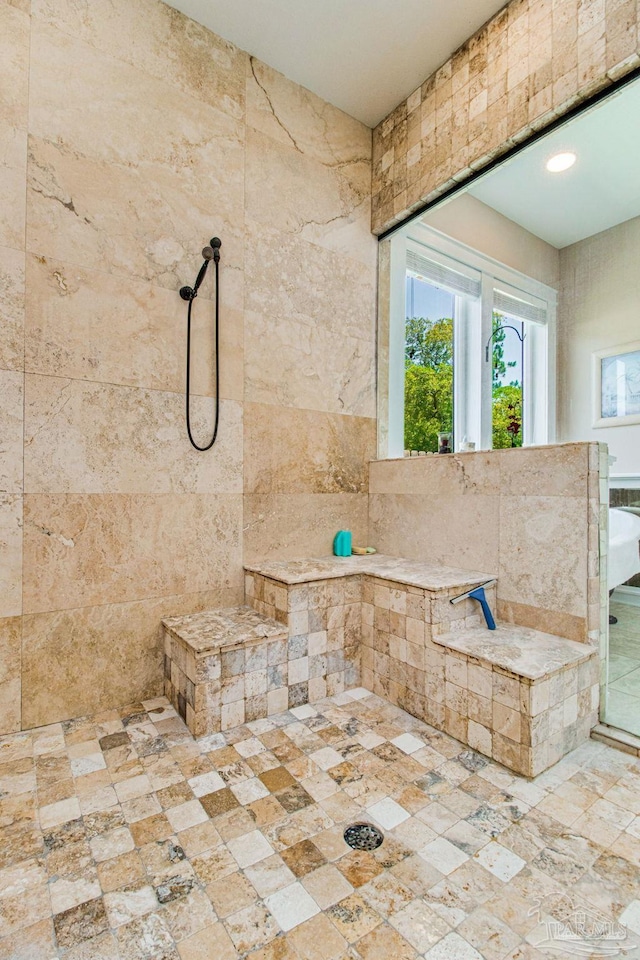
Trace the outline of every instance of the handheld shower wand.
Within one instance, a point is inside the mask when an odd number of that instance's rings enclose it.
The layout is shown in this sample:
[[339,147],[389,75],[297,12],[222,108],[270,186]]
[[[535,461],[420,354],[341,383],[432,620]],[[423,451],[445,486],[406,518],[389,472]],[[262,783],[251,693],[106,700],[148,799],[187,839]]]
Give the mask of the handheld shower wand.
[[[182,299],[188,302],[187,321],[187,347],[186,370],[186,422],[189,441],[195,449],[202,452],[211,449],[217,437],[219,421],[219,266],[221,241],[217,236],[210,240],[210,244],[202,249],[203,263],[198,273],[193,287],[185,286],[181,287],[179,292]],[[215,271],[215,421],[212,439],[208,444],[201,446],[196,443],[192,434],[190,418],[190,379],[191,315],[193,302],[204,279],[209,265],[210,261],[214,261]]]
[[217,266],[220,259],[220,254],[221,240],[215,237],[210,240],[210,245],[204,247],[202,251],[203,263],[198,273],[193,287],[183,286],[179,292],[182,299],[186,301],[192,301],[197,295],[198,290],[206,274],[209,263],[213,260]]

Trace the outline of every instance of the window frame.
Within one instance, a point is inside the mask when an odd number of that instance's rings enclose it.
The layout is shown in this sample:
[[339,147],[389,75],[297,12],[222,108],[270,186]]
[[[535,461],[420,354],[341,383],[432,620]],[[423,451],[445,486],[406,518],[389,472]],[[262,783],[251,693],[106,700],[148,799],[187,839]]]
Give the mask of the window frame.
[[534,279],[423,223],[414,222],[407,230],[396,232],[380,245],[388,245],[388,256],[382,258],[380,297],[380,323],[387,322],[388,330],[379,329],[379,365],[378,374],[380,427],[378,456],[384,458],[404,458],[404,400],[407,252],[424,250],[425,257],[446,267],[456,264],[463,275],[480,274],[480,295],[478,299],[457,294],[454,322],[454,349],[457,360],[454,364],[454,452],[458,452],[464,436],[475,441],[477,450],[492,450],[492,364],[484,361],[485,347],[492,333],[495,289],[545,312],[544,323],[523,317],[527,330],[524,343],[523,387],[523,446],[540,445],[556,442],[556,331],[557,291],[540,281]]

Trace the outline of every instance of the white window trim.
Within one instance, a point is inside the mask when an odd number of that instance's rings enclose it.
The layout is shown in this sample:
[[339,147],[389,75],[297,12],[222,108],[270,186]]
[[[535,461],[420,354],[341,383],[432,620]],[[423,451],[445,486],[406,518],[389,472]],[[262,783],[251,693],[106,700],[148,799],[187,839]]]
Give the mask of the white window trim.
[[[468,347],[475,353],[480,346],[481,364],[484,360],[484,350],[492,332],[494,288],[524,301],[546,312],[546,322],[526,321],[529,329],[524,346],[524,445],[554,443],[556,434],[556,332],[557,292],[552,288],[424,224],[415,223],[409,232],[395,234],[390,240],[389,384],[388,436],[387,449],[378,453],[389,458],[404,456],[404,342],[405,338],[407,250],[419,253],[422,247],[427,260],[441,260],[442,264],[472,279],[481,276],[481,292],[479,300],[456,296],[456,324],[462,323],[461,310],[481,310],[480,345],[476,336]],[[481,366],[468,362],[468,357],[462,370],[460,360],[454,368],[454,393],[455,443],[458,450],[464,433],[475,439],[477,449],[492,449],[492,424],[491,419],[492,381]],[[526,385],[534,382],[538,385],[534,395]],[[480,394],[480,407],[472,400]],[[479,373],[481,383],[473,382]]]

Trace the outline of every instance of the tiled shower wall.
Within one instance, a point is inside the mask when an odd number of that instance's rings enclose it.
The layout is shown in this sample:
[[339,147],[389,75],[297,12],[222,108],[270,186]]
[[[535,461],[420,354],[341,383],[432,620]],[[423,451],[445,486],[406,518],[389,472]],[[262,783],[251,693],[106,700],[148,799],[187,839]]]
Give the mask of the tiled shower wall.
[[374,131],[373,206],[373,230],[378,234],[482,167],[612,82],[640,66],[638,35],[640,11],[636,0],[512,0],[386,118]]
[[[374,367],[375,242],[370,232],[371,131],[157,0],[79,3],[74,0],[0,0],[1,136],[0,167],[0,387],[3,413],[0,452],[0,733],[88,713],[161,692],[160,618],[240,601],[242,594],[242,558],[327,553],[334,530],[348,525],[360,539],[366,537],[367,465],[375,450]],[[202,247],[213,234],[222,237],[221,410],[219,441],[210,453],[193,452],[186,439],[183,401],[186,307],[176,291],[196,278]],[[209,276],[194,307],[192,422],[199,442],[205,442],[213,421],[211,359],[212,283]]]
[[597,645],[601,633],[600,554],[601,498],[600,471],[607,468],[600,463],[601,446],[596,443],[575,443],[541,447],[379,461],[370,464],[370,514],[369,539],[381,552],[466,569],[476,569],[497,577],[497,612],[500,619],[571,639]]

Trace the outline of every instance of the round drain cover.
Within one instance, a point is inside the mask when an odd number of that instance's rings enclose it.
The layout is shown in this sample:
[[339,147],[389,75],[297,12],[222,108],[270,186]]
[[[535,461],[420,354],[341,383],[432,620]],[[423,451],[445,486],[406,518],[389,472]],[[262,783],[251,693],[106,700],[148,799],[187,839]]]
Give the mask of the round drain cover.
[[357,823],[346,828],[344,832],[344,839],[347,844],[354,849],[371,851],[377,849],[382,843],[384,838],[382,832],[370,823]]

